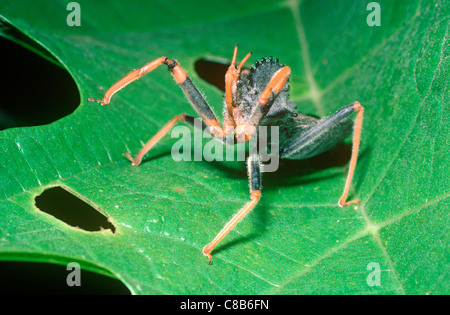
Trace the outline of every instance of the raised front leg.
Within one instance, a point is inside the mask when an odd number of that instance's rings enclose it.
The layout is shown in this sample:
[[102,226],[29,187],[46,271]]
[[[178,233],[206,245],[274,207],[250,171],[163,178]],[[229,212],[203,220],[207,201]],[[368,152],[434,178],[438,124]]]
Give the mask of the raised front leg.
[[223,136],[227,132],[221,128],[214,113],[209,105],[181,66],[177,62],[166,57],[162,56],[147,64],[139,69],[133,71],[117,82],[110,88],[106,92],[102,100],[100,100],[89,98],[88,101],[95,101],[104,106],[110,103],[112,96],[117,92],[129,84],[155,69],[162,64],[167,65],[169,70],[177,83],[183,91],[186,97],[196,111],[209,128],[214,136]]
[[[106,92],[102,100],[90,98],[88,100],[97,102],[104,106],[110,103],[112,96],[117,92],[129,84],[155,69],[159,66],[163,64],[167,65],[169,70],[177,83],[183,91],[187,99],[209,129],[210,133],[214,136],[220,138],[225,136],[233,130],[225,128],[228,124],[225,122],[223,130],[220,126],[214,113],[209,105],[186,73],[176,61],[163,56],[156,59],[142,67],[133,71],[117,82],[110,88]],[[153,137],[147,143],[140,151],[134,159],[128,152],[123,154],[131,161],[133,165],[139,165],[143,157],[178,121],[185,121],[186,115],[182,114],[175,117],[171,120]]]

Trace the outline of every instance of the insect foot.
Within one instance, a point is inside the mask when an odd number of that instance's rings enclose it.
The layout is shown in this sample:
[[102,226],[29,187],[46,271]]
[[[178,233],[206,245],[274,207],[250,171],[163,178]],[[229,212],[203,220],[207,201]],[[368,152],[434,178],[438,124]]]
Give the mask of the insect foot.
[[346,202],[345,199],[346,198],[340,198],[340,199],[338,203],[339,206],[342,207],[352,204],[358,203],[357,204],[361,203],[362,202],[358,200],[354,200]]

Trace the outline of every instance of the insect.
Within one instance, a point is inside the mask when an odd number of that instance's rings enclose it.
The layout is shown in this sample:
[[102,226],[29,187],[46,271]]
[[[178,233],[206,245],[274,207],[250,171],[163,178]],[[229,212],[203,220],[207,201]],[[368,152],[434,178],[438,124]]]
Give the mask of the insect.
[[[347,137],[353,132],[353,144],[348,173],[343,193],[338,202],[340,207],[359,202],[358,200],[346,201],[357,161],[364,108],[357,102],[342,108],[327,118],[320,119],[309,115],[298,113],[295,105],[289,98],[289,80],[292,70],[271,57],[256,62],[254,67],[243,69],[244,64],[251,55],[249,52],[240,63],[236,65],[238,47],[236,44],[231,63],[225,75],[224,118],[223,126],[221,127],[212,109],[178,62],[163,56],[128,74],[108,89],[102,100],[87,99],[105,105],[110,103],[111,98],[117,91],[163,64],[165,64],[191,104],[202,120],[201,129],[208,129],[214,138],[227,144],[229,139],[234,139],[231,143],[246,142],[258,135],[257,126],[279,126],[279,150],[280,158],[297,160],[309,158],[328,150]],[[250,186],[250,199],[223,228],[212,241],[203,248],[203,254],[212,262],[212,252],[215,247],[235,226],[238,222],[256,206],[261,197],[261,160],[259,150],[252,150],[247,159],[247,163]],[[172,119],[155,135],[151,138],[134,158],[128,153],[124,153],[134,166],[140,165],[144,155],[178,122],[184,122],[195,126],[194,117],[184,114],[180,114]],[[356,112],[357,116],[355,122],[347,117]]]

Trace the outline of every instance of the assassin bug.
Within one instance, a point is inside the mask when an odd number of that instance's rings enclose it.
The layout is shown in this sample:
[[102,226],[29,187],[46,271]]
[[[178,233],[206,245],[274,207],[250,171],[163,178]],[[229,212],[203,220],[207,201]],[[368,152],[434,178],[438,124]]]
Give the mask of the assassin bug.
[[[297,160],[304,159],[317,155],[331,148],[351,134],[353,128],[353,145],[348,174],[343,193],[338,202],[340,207],[359,202],[358,200],[346,201],[356,164],[359,147],[363,114],[364,108],[357,102],[342,108],[329,117],[321,119],[296,112],[296,105],[290,100],[288,82],[291,72],[290,67],[278,63],[278,59],[262,59],[249,69],[243,69],[244,64],[250,56],[250,51],[236,67],[237,48],[236,44],[231,64],[225,74],[224,119],[223,128],[219,125],[216,116],[199,91],[177,61],[163,56],[130,73],[108,89],[102,100],[88,99],[90,101],[96,101],[103,105],[109,104],[112,96],[125,86],[163,64],[167,65],[169,70],[191,104],[202,120],[202,129],[208,129],[214,138],[227,144],[248,141],[253,137],[258,137],[256,126],[279,126],[279,150],[280,158]],[[250,185],[250,200],[225,226],[211,242],[203,248],[203,254],[212,262],[211,251],[233,228],[240,220],[256,206],[261,196],[261,158],[256,149],[249,153],[247,162]],[[168,122],[141,150],[134,158],[129,153],[124,153],[134,166],[139,165],[144,155],[179,121],[194,125],[194,117],[181,113]],[[355,123],[347,117],[357,111]]]

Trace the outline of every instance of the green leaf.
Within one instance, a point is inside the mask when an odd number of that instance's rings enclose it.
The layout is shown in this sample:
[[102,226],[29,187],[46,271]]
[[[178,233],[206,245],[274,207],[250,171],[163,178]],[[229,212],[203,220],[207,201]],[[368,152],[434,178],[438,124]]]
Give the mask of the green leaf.
[[[367,1],[213,1],[194,4],[190,1],[100,1],[81,1],[81,26],[68,27],[66,1],[42,1],[0,2],[0,13],[6,21],[49,51],[74,78],[81,96],[81,104],[74,113],[49,125],[1,131],[0,187],[0,260],[46,261],[62,264],[77,260],[84,268],[121,279],[132,293],[243,294],[449,294],[448,282],[449,136],[449,2],[444,0],[380,1],[381,26],[367,26]],[[263,57],[274,56],[292,68],[291,97],[299,106],[299,111],[325,116],[357,100],[365,107],[361,150],[350,197],[361,199],[361,206],[340,208],[336,205],[345,183],[347,164],[333,160],[335,151],[314,159],[281,163],[278,173],[264,173],[262,199],[258,205],[226,238],[213,253],[215,264],[209,265],[201,250],[249,199],[245,163],[196,161],[175,163],[169,151],[176,140],[167,136],[150,152],[140,167],[132,167],[121,153],[134,153],[172,117],[181,113],[195,114],[166,70],[162,67],[117,93],[106,108],[86,101],[87,97],[101,98],[108,87],[130,71],[160,56],[176,58],[206,96],[216,113],[222,112],[222,92],[199,77],[193,64],[200,58],[229,63],[235,43],[240,43],[239,59],[252,50],[251,64]],[[62,186],[98,209],[114,224],[116,231],[87,232],[70,226],[35,208],[34,198],[51,186]],[[374,266],[380,267],[380,285],[373,285],[377,270]]]

